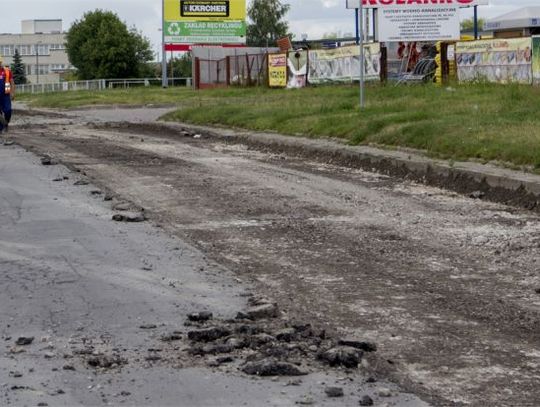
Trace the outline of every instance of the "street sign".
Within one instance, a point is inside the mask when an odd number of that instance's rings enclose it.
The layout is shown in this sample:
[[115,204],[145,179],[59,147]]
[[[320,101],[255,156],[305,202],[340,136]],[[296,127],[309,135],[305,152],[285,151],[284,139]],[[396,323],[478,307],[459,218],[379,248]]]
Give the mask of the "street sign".
[[406,42],[423,41],[460,40],[459,7],[455,6],[445,7],[440,7],[418,6],[410,9],[401,7],[389,8],[384,8],[378,11],[378,40],[384,42],[395,42],[402,41]]

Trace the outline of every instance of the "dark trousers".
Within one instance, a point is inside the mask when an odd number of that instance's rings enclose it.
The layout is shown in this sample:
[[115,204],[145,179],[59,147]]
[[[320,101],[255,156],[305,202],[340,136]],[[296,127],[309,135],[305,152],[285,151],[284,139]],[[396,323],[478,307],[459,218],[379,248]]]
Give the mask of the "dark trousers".
[[[12,114],[11,97],[8,95],[3,95],[1,96],[0,97],[0,111],[3,113],[5,121],[9,124]],[[3,127],[1,123],[0,124],[0,131],[2,131]]]

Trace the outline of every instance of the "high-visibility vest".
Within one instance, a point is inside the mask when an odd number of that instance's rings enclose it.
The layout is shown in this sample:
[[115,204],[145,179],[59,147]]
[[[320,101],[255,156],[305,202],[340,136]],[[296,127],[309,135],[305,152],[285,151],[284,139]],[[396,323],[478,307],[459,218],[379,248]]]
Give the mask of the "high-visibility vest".
[[10,69],[6,67],[4,67],[4,71],[5,89],[5,94],[10,94],[12,89],[11,90],[12,73]]

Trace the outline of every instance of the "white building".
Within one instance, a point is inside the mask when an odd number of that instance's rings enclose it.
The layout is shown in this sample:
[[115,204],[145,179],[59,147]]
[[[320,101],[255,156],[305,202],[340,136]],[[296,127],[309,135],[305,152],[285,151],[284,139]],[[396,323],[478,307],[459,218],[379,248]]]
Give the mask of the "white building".
[[21,22],[21,34],[0,34],[0,53],[3,57],[5,65],[11,65],[13,61],[13,57],[17,48],[18,50],[26,69],[27,79],[29,83],[55,83],[61,81],[61,75],[72,69],[65,48],[66,35],[62,30],[62,20],[25,20]]
[[484,29],[491,31],[493,31],[495,38],[505,38],[528,37],[528,36],[540,34],[540,6],[530,6],[498,16],[487,21],[484,25]]

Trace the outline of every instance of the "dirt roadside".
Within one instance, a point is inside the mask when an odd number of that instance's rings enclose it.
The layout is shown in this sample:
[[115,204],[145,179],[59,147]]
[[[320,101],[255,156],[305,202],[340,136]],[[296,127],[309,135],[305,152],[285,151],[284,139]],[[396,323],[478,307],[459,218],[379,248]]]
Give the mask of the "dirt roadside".
[[447,191],[349,167],[251,149],[247,146],[193,132],[156,134],[142,126],[112,126],[97,128],[84,125],[95,112],[83,112],[80,118],[41,120],[39,127],[31,119],[13,132],[18,143],[38,153],[48,154],[81,171],[107,189],[147,209],[150,219],[183,239],[188,239],[206,254],[251,281],[294,315],[348,335],[360,335],[379,344],[377,369],[438,405],[532,406],[540,404],[536,388],[540,375],[539,282],[540,221],[535,213],[468,198]]

